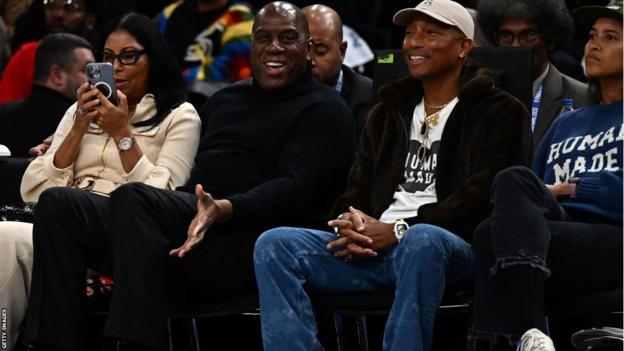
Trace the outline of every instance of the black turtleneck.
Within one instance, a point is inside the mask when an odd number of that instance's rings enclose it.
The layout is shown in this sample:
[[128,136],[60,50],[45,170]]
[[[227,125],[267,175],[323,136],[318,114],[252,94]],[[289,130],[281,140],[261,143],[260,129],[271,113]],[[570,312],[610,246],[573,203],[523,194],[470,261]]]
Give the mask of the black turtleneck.
[[198,182],[216,198],[227,198],[233,203],[234,211],[231,221],[273,223],[317,226],[324,221],[331,204],[344,189],[347,174],[354,156],[354,127],[352,114],[338,93],[311,78],[308,73],[303,78],[278,92],[267,92],[256,84],[238,83],[220,91],[210,98],[201,111],[203,135],[190,179],[180,190],[192,192]]

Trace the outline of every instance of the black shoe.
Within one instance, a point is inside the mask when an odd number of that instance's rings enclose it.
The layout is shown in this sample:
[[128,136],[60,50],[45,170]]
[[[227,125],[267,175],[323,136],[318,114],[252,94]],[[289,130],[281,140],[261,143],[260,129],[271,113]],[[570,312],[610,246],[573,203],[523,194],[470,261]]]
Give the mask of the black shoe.
[[494,337],[489,338],[485,337],[481,337],[473,335],[469,335],[467,340],[466,349],[468,351],[516,351],[516,347],[504,338]]
[[123,340],[111,340],[104,343],[102,347],[102,351],[159,351],[157,350],[141,344]]
[[[61,349],[42,345],[38,346],[35,346],[30,344],[23,344],[23,349],[21,349],[21,350],[28,351],[64,351]],[[20,350],[19,347],[15,350]]]

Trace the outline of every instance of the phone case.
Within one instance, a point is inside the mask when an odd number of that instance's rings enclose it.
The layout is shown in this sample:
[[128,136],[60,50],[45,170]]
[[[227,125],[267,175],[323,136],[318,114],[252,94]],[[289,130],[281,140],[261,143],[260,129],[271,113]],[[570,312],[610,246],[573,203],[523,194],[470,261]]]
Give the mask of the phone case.
[[118,106],[118,100],[115,85],[115,81],[113,67],[110,63],[90,63],[86,65],[86,73],[88,82],[102,92],[105,97],[114,104]]

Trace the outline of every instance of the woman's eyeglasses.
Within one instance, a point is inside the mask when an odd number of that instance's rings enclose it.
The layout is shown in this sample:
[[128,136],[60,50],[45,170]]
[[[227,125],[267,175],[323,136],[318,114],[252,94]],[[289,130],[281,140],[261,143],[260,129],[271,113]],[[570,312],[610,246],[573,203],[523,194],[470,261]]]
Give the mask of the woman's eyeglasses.
[[136,64],[140,57],[146,53],[146,50],[130,50],[128,51],[124,51],[116,55],[110,52],[104,52],[102,56],[103,62],[109,63],[113,65],[116,58],[123,65],[132,65]]

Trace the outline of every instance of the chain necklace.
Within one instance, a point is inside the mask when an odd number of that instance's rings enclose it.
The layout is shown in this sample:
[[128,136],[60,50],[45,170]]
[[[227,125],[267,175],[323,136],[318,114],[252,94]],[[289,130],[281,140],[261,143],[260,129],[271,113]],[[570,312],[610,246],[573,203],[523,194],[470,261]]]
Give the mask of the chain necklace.
[[441,105],[435,106],[427,104],[425,100],[423,99],[424,104],[426,108],[431,109],[439,110],[444,108],[445,107],[450,103],[448,102],[446,103]]
[[421,164],[425,159],[427,151],[426,146],[428,142],[428,132],[430,128],[435,126],[438,124],[441,110],[445,108],[452,100],[444,104],[436,106],[428,105],[423,97],[423,102],[426,108],[432,110],[437,110],[438,111],[424,118],[420,129],[421,143],[420,147],[417,151],[417,158]]

